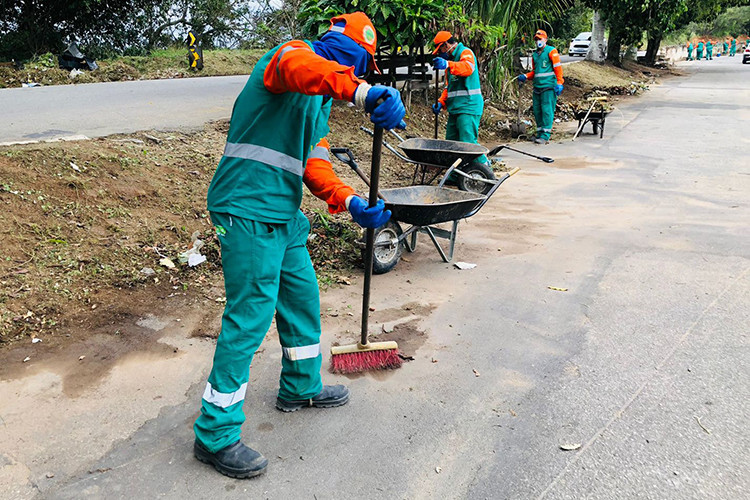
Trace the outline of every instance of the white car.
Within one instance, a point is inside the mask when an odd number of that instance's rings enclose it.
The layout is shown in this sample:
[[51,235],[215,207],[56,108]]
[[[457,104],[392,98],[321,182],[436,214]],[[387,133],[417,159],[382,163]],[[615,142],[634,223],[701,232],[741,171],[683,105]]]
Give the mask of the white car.
[[568,53],[571,56],[575,56],[579,55],[583,57],[587,55],[591,41],[592,32],[582,32],[575,37],[571,42],[569,46]]

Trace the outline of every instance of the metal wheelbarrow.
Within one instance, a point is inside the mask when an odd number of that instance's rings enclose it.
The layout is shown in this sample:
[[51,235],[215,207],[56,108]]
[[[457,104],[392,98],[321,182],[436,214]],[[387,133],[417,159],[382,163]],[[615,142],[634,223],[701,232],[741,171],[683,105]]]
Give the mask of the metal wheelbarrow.
[[610,111],[592,111],[588,113],[582,110],[578,110],[574,112],[574,116],[578,121],[578,127],[580,130],[581,124],[592,123],[593,135],[599,134],[600,138],[602,138],[606,119]]
[[[420,184],[427,185],[432,184],[441,174],[458,160],[462,160],[454,172],[457,178],[457,185],[460,190],[482,194],[487,194],[495,183],[496,178],[489,164],[484,164],[473,162],[481,156],[494,154],[485,147],[477,144],[456,141],[422,138],[403,139],[396,131],[390,130],[393,135],[401,141],[398,146],[403,152],[402,154],[384,139],[383,145],[403,161],[415,165],[412,181],[412,185]],[[364,126],[359,128],[372,136],[372,131]]]
[[[443,187],[446,180],[451,173],[462,164],[462,159],[458,157],[445,173],[438,186],[420,185],[380,190],[378,194],[385,202],[386,209],[391,210],[392,215],[390,220],[375,231],[373,270],[374,274],[382,274],[391,270],[399,262],[403,248],[410,252],[416,251],[417,236],[420,232],[427,234],[444,262],[450,262],[453,257],[459,221],[475,215],[487,202],[503,182],[520,170],[514,169],[493,181],[487,194],[462,191]],[[351,151],[347,148],[331,148],[331,152],[341,161],[351,167],[368,186],[370,180],[358,166]],[[452,221],[452,227],[449,231],[435,225]],[[438,238],[449,240],[447,253],[440,244]],[[401,223],[411,225],[405,231]]]

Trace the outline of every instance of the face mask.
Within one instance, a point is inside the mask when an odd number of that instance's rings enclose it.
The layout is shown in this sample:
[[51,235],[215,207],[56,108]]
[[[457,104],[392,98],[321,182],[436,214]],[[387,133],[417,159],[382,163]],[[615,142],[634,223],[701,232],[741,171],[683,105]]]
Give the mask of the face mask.
[[451,53],[449,52],[442,52],[438,54],[438,57],[442,58],[446,60],[451,60]]
[[541,49],[542,48],[546,45],[546,40],[541,39],[536,41],[537,48]]
[[370,54],[353,40],[347,36],[337,32],[328,32],[322,37],[320,41],[314,41],[313,45],[315,52],[325,58],[339,63],[345,66],[353,66],[355,75],[360,76],[368,72],[370,61]]

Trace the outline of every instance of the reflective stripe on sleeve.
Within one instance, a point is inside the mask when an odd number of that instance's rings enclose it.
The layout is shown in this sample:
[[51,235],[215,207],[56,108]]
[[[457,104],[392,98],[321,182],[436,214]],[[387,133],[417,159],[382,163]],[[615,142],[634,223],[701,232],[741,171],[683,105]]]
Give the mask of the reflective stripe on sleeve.
[[315,358],[320,354],[320,343],[312,345],[295,347],[282,347],[284,357],[291,361],[294,361]]
[[544,73],[536,73],[534,77],[534,78],[538,78],[550,76],[554,76],[556,74],[553,72],[546,72]]
[[308,158],[309,159],[317,158],[318,159],[323,159],[330,162],[329,150],[322,146],[316,146],[312,151]]
[[473,89],[469,90],[460,90],[452,91],[447,93],[447,97],[450,98],[461,96],[480,95],[481,95],[481,89]]
[[222,408],[226,408],[244,400],[247,388],[247,383],[242,384],[236,391],[229,393],[224,393],[215,391],[210,382],[207,385],[203,395],[203,400],[214,405]]
[[279,51],[279,54],[277,60],[276,68],[276,72],[279,73],[279,66],[282,59],[285,54],[290,51],[294,50],[301,49],[301,47],[290,46],[286,46]]
[[301,177],[304,171],[304,167],[302,161],[280,152],[259,145],[235,143],[227,143],[225,148],[224,155],[226,157],[245,159],[257,161],[292,173]]
[[555,67],[559,67],[563,64],[559,62],[554,64],[553,63],[553,68]]

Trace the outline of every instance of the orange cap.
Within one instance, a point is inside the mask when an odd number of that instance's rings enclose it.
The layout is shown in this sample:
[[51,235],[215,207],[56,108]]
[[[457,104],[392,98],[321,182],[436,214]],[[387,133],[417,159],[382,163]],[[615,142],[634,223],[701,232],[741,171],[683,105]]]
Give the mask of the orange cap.
[[[375,62],[374,57],[377,45],[377,36],[376,31],[369,17],[364,12],[356,12],[349,14],[344,14],[331,18],[331,24],[329,31],[339,32],[350,38],[365,49],[371,55],[371,66],[379,73],[381,73]],[[345,23],[344,27],[334,25],[343,21]]]
[[433,51],[433,55],[438,53],[441,46],[443,44],[452,38],[452,34],[447,31],[439,31],[434,38],[433,42],[436,46],[435,50]]
[[546,31],[542,30],[537,30],[535,33],[534,38],[535,40],[545,38],[543,39],[548,39],[548,35],[547,35]]

